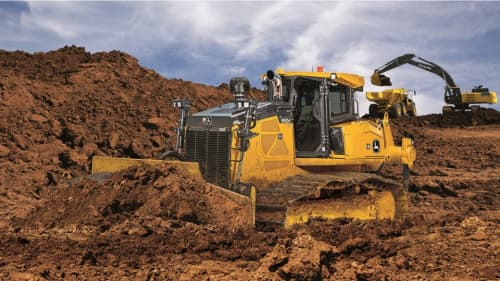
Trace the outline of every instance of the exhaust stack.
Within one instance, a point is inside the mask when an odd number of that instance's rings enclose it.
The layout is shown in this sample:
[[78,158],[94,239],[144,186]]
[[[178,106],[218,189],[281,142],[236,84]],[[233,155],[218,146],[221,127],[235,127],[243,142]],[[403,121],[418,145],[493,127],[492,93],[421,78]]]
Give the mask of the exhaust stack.
[[246,96],[250,89],[250,85],[249,80],[245,77],[232,77],[229,83],[229,89],[232,94],[233,94],[234,98],[234,102],[237,108],[248,107],[249,107],[249,101]]

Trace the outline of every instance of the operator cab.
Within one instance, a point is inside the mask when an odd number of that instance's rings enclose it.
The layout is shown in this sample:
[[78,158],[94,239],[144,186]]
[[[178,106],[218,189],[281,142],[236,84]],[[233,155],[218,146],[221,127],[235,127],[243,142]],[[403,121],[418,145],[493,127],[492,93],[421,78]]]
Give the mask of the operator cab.
[[321,123],[322,119],[320,99],[320,82],[312,79],[302,78],[293,79],[293,86],[295,91],[292,94],[296,103],[291,105],[294,113],[293,115],[295,135],[295,145],[297,151],[308,151],[312,152],[317,150],[321,143]]
[[358,119],[357,103],[354,98],[354,89],[336,82],[329,77],[317,77],[316,72],[304,73],[285,73],[279,76],[271,71],[267,72],[267,93],[268,101],[272,102],[277,108],[277,112],[288,112],[291,116],[281,119],[290,120],[294,125],[294,130],[296,157],[329,157],[332,150],[336,154],[344,154],[343,133],[341,127],[335,127],[335,124]]

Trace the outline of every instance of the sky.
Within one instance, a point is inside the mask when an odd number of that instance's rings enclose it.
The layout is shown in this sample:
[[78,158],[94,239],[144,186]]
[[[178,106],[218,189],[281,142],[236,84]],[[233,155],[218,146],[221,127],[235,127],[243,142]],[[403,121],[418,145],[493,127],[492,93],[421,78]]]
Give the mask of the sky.
[[[153,69],[168,79],[177,78],[215,86],[228,81],[233,76],[247,76],[254,87],[263,88],[258,77],[269,69],[279,69],[308,71],[321,64],[326,71],[355,73],[365,77],[365,91],[380,91],[386,88],[371,86],[369,78],[375,69],[398,56],[411,53],[439,64],[451,74],[457,84],[466,92],[477,85],[483,85],[500,93],[500,2],[320,2],[277,1],[237,2],[115,2],[0,2],[0,49],[33,52],[54,50],[69,45],[83,46],[90,52],[120,50],[135,56],[143,66]],[[445,83],[439,77],[408,65],[387,72],[396,87],[402,87],[416,91],[415,99],[418,114],[439,113],[444,103],[443,95]],[[367,112],[368,104],[362,92],[358,97],[361,113]]]

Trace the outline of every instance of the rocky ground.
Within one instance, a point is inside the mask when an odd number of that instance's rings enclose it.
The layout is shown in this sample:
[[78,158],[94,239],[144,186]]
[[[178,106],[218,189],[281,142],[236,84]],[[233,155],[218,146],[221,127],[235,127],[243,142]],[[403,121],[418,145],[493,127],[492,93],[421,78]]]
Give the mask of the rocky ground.
[[[90,54],[82,48],[66,47],[49,53],[0,52],[0,280],[496,280],[500,279],[499,258],[500,114],[493,110],[482,110],[474,114],[431,115],[394,121],[394,136],[412,135],[419,155],[412,172],[410,191],[410,215],[399,221],[362,221],[343,219],[332,221],[316,221],[289,229],[244,227],[229,219],[242,210],[230,204],[222,204],[204,183],[190,177],[183,171],[171,166],[133,168],[99,181],[79,177],[89,173],[89,159],[95,155],[150,158],[173,146],[177,114],[170,106],[172,98],[191,97],[195,111],[232,99],[224,83],[215,88],[176,79],[165,79],[153,71],[141,67],[135,58],[120,52]],[[400,179],[400,167],[390,166],[384,169],[383,176]]]

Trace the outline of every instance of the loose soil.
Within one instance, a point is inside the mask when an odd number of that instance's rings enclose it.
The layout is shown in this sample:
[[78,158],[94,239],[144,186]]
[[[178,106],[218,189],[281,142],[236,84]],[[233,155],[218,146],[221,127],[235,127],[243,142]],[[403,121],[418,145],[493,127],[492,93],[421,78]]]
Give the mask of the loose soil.
[[[89,159],[95,155],[153,158],[174,145],[177,114],[170,106],[172,99],[188,97],[193,100],[194,111],[232,100],[226,85],[211,87],[177,79],[166,79],[151,70],[141,67],[133,57],[118,51],[92,54],[73,46],[46,53],[0,52],[0,276],[0,280],[496,280],[500,278],[499,261],[500,113],[490,109],[444,116],[438,114],[393,120],[393,131],[396,138],[410,134],[415,142],[418,158],[411,172],[410,215],[398,221],[319,220],[287,230],[276,227],[254,228],[242,226],[237,218],[244,210],[218,196],[207,184],[191,177],[175,166],[135,167],[106,178],[85,177],[89,172]],[[381,173],[387,177],[401,180],[401,166],[387,166]],[[263,94],[255,90],[254,95],[259,98]]]

